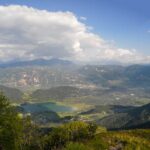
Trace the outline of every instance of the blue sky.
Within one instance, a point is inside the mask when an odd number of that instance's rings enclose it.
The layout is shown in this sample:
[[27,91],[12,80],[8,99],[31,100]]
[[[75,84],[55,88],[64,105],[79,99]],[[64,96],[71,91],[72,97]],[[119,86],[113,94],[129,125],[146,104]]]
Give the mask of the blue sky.
[[[85,25],[94,28],[89,32],[91,32],[100,36],[99,42],[100,44],[101,39],[111,42],[117,47],[116,50],[112,48],[112,46],[106,46],[106,44],[102,44],[99,48],[101,47],[105,47],[105,52],[97,53],[95,49],[95,56],[99,55],[112,55],[108,57],[107,56],[108,60],[111,57],[116,58],[113,56],[120,57],[119,60],[122,60],[124,54],[128,59],[132,60],[132,57],[142,61],[146,58],[150,63],[150,10],[149,8],[150,4],[150,0],[0,0],[0,6],[16,5],[25,6],[36,8],[39,10],[46,10],[49,12],[59,12],[57,11],[67,12],[68,11],[73,13],[73,16],[76,16],[76,18],[85,17],[87,20],[78,20]],[[90,46],[88,44],[84,45],[85,41],[79,39],[71,46],[78,48],[74,51],[78,51],[78,55],[82,49],[89,47],[95,42],[97,37],[95,35],[93,42]],[[134,48],[140,54],[134,53]],[[114,50],[110,52],[106,49],[111,49],[111,48]],[[92,54],[88,49],[88,55]],[[94,56],[88,59],[95,59]],[[17,26],[15,29],[10,29],[16,31]],[[47,45],[43,45],[48,49]],[[67,57],[71,54],[67,53]],[[89,33],[88,38],[92,35],[90,35]],[[99,59],[102,59],[101,56]],[[106,59],[105,56],[103,59]],[[149,56],[147,58],[145,56]],[[24,32],[20,33],[21,34]],[[20,57],[21,53],[19,56]]]
[[150,33],[147,32],[150,30],[150,1],[148,0],[43,0],[1,0],[0,3],[1,5],[16,4],[31,6],[36,8],[49,10],[50,11],[70,11],[74,13],[78,16],[83,16],[87,18],[86,23],[94,28],[94,32],[100,34],[103,38],[107,40],[111,40],[115,41],[116,45],[117,45],[123,48],[135,48],[139,51],[143,52],[147,54],[150,54]]

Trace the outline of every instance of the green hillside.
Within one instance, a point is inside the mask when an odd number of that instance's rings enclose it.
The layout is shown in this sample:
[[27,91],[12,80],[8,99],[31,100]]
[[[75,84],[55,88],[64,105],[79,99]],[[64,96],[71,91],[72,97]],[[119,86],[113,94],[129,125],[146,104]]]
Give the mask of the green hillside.
[[110,129],[123,129],[140,128],[138,127],[143,128],[150,128],[150,104],[145,105],[140,107],[137,107],[127,110],[123,112],[119,112],[108,116],[103,118],[103,119],[98,120],[97,123],[106,127]]
[[21,102],[21,101],[23,97],[23,92],[22,92],[19,90],[15,88],[12,88],[0,85],[0,92],[4,93],[4,95],[5,95],[13,102]]
[[51,99],[58,100],[62,100],[68,98],[79,97],[81,96],[90,95],[90,90],[86,89],[82,89],[70,86],[62,86],[58,87],[54,87],[49,89],[43,89],[43,90],[41,89],[37,90],[31,94],[31,98],[37,100],[47,100]]

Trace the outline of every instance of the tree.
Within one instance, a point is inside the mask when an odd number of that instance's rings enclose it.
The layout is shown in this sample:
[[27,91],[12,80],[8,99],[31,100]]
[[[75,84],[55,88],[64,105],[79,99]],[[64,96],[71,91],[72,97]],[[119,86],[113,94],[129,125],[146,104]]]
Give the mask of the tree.
[[7,98],[2,94],[0,94],[0,150],[2,149],[9,150],[32,150],[37,149],[41,150],[42,148],[41,138],[38,129],[39,129],[36,125],[32,124],[30,117],[26,116],[27,117],[20,117],[19,113],[16,111],[16,107],[15,107],[11,105],[10,104]]
[[2,94],[0,94],[0,145],[1,149],[11,150],[10,149],[16,150],[20,149],[21,139],[22,134],[22,130],[21,121],[17,115],[16,111],[15,111],[14,107],[12,107],[9,103],[8,99]]

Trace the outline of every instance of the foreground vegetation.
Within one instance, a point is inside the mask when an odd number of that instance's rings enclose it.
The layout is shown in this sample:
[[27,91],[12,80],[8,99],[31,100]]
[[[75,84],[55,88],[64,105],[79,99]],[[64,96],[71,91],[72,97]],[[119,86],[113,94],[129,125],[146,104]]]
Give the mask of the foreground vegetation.
[[144,130],[138,130],[116,131],[108,131],[104,128],[98,126],[93,123],[87,123],[79,121],[76,121],[63,124],[57,127],[49,128],[42,128],[38,126],[33,123],[29,116],[20,116],[16,111],[14,107],[10,105],[6,97],[0,94],[0,150],[36,150],[34,149],[41,150],[150,150],[150,129]]

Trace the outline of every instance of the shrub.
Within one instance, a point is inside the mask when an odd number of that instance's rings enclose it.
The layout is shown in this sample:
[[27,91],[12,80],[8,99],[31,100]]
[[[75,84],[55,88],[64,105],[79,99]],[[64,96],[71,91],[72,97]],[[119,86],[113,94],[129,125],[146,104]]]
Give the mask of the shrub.
[[49,136],[45,137],[46,147],[48,149],[52,148],[56,148],[65,146],[67,142],[73,141],[80,141],[80,142],[93,137],[96,131],[97,127],[96,125],[92,124],[85,123],[85,122],[76,121],[74,122],[67,123],[59,127],[53,129]]
[[92,149],[88,147],[81,143],[74,143],[70,142],[72,143],[68,143],[64,149],[65,150],[92,150]]

